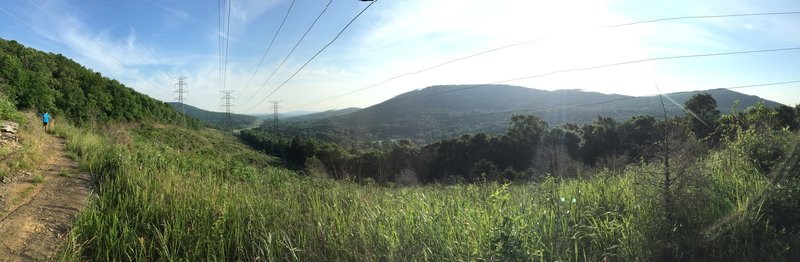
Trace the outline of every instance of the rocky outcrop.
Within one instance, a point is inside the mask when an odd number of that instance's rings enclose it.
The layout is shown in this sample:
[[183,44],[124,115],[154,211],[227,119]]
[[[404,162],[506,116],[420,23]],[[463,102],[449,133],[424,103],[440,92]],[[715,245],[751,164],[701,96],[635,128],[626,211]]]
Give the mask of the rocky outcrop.
[[16,134],[18,130],[19,126],[19,124],[15,122],[11,121],[4,121],[0,122],[0,132],[5,133]]
[[3,147],[7,145],[13,147],[12,149],[17,149],[21,147],[18,142],[19,142],[17,135],[19,124],[15,122],[9,121],[2,121],[0,124],[0,147]]

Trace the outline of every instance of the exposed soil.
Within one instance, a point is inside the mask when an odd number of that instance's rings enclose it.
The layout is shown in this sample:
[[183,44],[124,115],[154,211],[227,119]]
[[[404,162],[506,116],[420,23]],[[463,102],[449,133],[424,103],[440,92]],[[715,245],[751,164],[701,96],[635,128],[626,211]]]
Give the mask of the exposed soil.
[[59,246],[64,242],[76,216],[85,206],[91,193],[92,183],[88,174],[80,172],[76,162],[65,155],[65,142],[62,138],[47,136],[50,157],[46,163],[30,173],[11,177],[11,181],[0,183],[0,261],[41,261],[54,259]]

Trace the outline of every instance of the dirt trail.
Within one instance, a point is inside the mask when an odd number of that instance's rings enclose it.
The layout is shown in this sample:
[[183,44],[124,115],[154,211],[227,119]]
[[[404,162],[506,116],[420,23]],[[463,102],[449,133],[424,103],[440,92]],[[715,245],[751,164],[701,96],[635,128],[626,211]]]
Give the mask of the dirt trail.
[[76,162],[64,155],[65,149],[65,143],[64,139],[47,135],[47,139],[49,146],[50,157],[46,164],[41,166],[29,175],[18,177],[9,183],[0,183],[0,261],[40,261],[53,259],[59,246],[64,242],[76,215],[85,207],[92,189],[92,184],[89,175],[78,170]]

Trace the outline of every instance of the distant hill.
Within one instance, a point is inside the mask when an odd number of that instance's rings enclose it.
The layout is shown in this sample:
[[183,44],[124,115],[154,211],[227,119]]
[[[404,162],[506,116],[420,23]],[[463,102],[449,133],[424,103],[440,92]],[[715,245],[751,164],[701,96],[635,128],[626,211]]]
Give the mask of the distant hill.
[[[227,114],[222,112],[216,112],[204,110],[193,106],[176,102],[167,102],[179,112],[184,112],[190,116],[198,119],[215,128],[225,128],[227,124]],[[236,114],[231,114],[231,120],[233,129],[240,129],[249,128],[260,124],[261,120],[255,116]]]
[[[422,142],[445,138],[467,133],[485,132],[490,133],[504,132],[510,118],[513,114],[534,114],[548,122],[550,126],[557,126],[568,122],[579,123],[591,122],[599,116],[609,116],[619,120],[624,120],[634,115],[640,114],[663,115],[661,104],[658,96],[640,97],[573,90],[546,91],[517,86],[503,85],[472,86],[440,85],[405,93],[370,107],[345,114],[331,114],[323,118],[312,118],[306,119],[315,123],[305,123],[307,127],[321,128],[321,127],[345,129],[344,133],[364,139],[388,139],[407,138]],[[666,95],[665,103],[669,115],[683,115],[681,105],[693,95],[700,92],[707,92],[716,98],[720,112],[729,113],[736,100],[740,100],[739,111],[762,100],[770,107],[778,107],[779,103],[725,89],[714,89],[702,91],[672,93]]]
[[[282,119],[287,119],[295,117],[318,113],[318,111],[312,111],[298,110],[300,111],[280,112],[279,114],[279,118]],[[274,117],[273,113],[258,113],[254,114],[248,114],[263,120],[272,120]]]
[[344,109],[336,110],[330,110],[322,112],[307,114],[291,117],[286,119],[286,121],[306,121],[323,119],[331,117],[340,116],[352,113],[361,110],[361,108],[352,107]]

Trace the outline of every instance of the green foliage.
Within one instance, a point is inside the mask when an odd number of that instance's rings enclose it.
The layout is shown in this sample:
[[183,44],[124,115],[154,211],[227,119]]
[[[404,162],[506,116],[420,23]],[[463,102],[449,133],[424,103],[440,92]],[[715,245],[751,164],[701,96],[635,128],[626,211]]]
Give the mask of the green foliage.
[[[359,110],[348,109],[289,119],[281,124],[283,130],[321,140],[335,142],[340,145],[378,140],[407,139],[418,144],[425,144],[460,136],[466,133],[472,134],[481,133],[499,135],[506,132],[509,120],[514,115],[535,115],[554,127],[570,123],[586,124],[596,120],[598,116],[610,117],[620,122],[637,115],[664,116],[657,97],[630,97],[572,90],[545,91],[517,86],[499,85],[471,86],[447,85],[430,87],[405,93],[379,104]],[[732,105],[739,101],[742,106],[751,106],[764,99],[724,89],[702,91],[714,97],[720,113],[730,113]],[[666,103],[667,114],[671,117],[684,115],[685,111],[680,106],[700,91],[665,94],[678,104]],[[772,101],[764,101],[770,109],[780,104]],[[273,126],[269,123],[264,123],[265,128]]]
[[775,107],[777,122],[776,126],[780,128],[786,127],[790,130],[796,130],[800,129],[800,121],[798,121],[799,116],[795,109],[785,105],[781,105],[776,108]]
[[0,89],[20,110],[32,110],[43,113],[48,111],[56,117],[62,117],[80,125],[95,123],[153,120],[165,123],[181,124],[195,128],[200,127],[200,123],[196,120],[179,113],[167,104],[141,94],[115,80],[110,79],[88,69],[61,55],[46,53],[22,46],[16,42],[0,39]]
[[[761,207],[759,199],[780,199],[787,192],[767,190],[772,182],[747,161],[741,161],[741,152],[733,147],[714,153],[707,158],[696,158],[701,185],[688,188],[677,212],[677,225],[664,224],[659,198],[652,197],[654,191],[639,179],[645,174],[661,170],[658,165],[647,165],[614,174],[601,170],[584,179],[562,180],[548,178],[539,183],[434,185],[411,187],[388,187],[305,177],[284,169],[254,165],[238,156],[250,151],[240,146],[230,146],[214,151],[200,145],[218,140],[221,134],[211,131],[195,131],[172,127],[145,127],[121,129],[134,137],[134,145],[112,145],[114,139],[75,129],[64,129],[63,124],[57,131],[67,137],[69,148],[99,182],[98,199],[77,220],[63,257],[93,260],[262,260],[338,261],[367,260],[437,261],[470,260],[516,261],[520,260],[559,261],[593,260],[649,261],[662,259],[657,252],[664,243],[659,230],[675,228],[675,260],[790,260],[799,234],[791,232],[792,206]],[[416,151],[411,143],[396,144],[407,153]],[[184,137],[201,142],[187,144],[171,137]],[[364,155],[361,164],[377,160]],[[404,153],[397,153],[390,159],[404,159]],[[492,140],[486,135],[473,142]],[[221,147],[234,141],[229,140],[213,146]],[[314,153],[331,150],[318,147]],[[309,162],[327,161],[316,157]],[[785,219],[779,229],[777,219]],[[472,135],[461,141],[474,140]]]
[[752,164],[763,174],[771,174],[774,168],[783,160],[782,157],[786,155],[794,144],[789,141],[793,134],[782,131],[770,131],[762,133],[752,129],[743,132],[735,142],[731,144],[731,147],[741,152],[744,159]]
[[769,108],[763,103],[759,103],[754,106],[748,107],[745,111],[744,117],[745,125],[749,129],[754,129],[760,131],[764,131],[772,129],[778,129],[782,128],[775,125],[780,123],[779,122],[777,117],[778,113],[774,111]]
[[24,116],[19,112],[17,110],[16,106],[10,101],[6,98],[0,95],[0,119],[6,120],[10,120],[19,123],[23,123],[25,120]]
[[39,175],[36,175],[31,181],[32,184],[37,185],[38,185],[44,182],[45,180],[43,176]]
[[663,132],[662,132],[656,128],[657,122],[653,116],[649,115],[637,115],[624,122],[620,127],[620,136],[624,139],[620,142],[623,148],[627,148],[629,158],[633,160],[640,160],[638,159],[650,160],[655,157],[653,147],[657,141],[663,140]]
[[708,93],[694,94],[690,99],[685,102],[685,109],[687,110],[686,117],[689,120],[690,128],[694,133],[698,139],[704,139],[710,136],[716,130],[716,124],[720,117],[720,112],[718,109],[716,100]]
[[211,127],[224,130],[229,128],[228,125],[230,119],[230,128],[235,129],[242,129],[251,128],[257,126],[261,121],[254,116],[235,114],[231,113],[229,119],[227,114],[223,112],[214,112],[205,110],[192,106],[175,102],[166,102],[170,105],[175,108],[176,111],[184,113],[189,116],[197,119],[205,123]]
[[578,151],[580,159],[584,162],[590,164],[594,164],[601,157],[618,153],[621,143],[618,127],[618,123],[610,117],[599,117],[596,121],[589,125],[583,125],[581,129],[581,140]]

